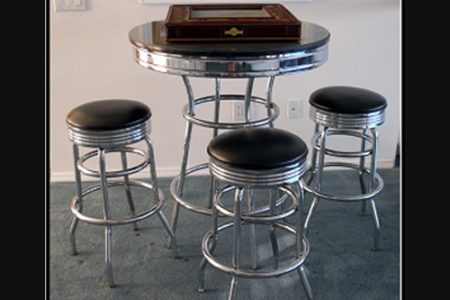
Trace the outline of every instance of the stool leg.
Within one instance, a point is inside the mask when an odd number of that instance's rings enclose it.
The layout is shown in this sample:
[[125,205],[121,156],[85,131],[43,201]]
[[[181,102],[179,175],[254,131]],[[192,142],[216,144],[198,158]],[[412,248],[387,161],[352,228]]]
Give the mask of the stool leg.
[[[273,223],[269,224],[269,233],[272,249],[273,254],[272,259],[272,267],[275,269],[279,268],[278,267],[278,261],[279,249],[276,236],[275,227]],[[270,204],[269,202],[270,208],[270,213],[272,216],[275,212],[275,204],[276,200],[274,190],[270,190]]]
[[[250,224],[250,246],[252,261],[252,269],[255,270],[258,268],[257,265],[258,258],[257,257],[257,250],[256,239],[255,224]],[[254,208],[254,203],[253,190],[248,188],[247,192],[248,202],[248,207],[249,211],[253,210]]]
[[[155,161],[154,157],[154,153],[151,139],[148,136],[145,140],[147,144],[149,157],[150,169],[150,174],[152,182],[153,187],[154,201],[156,203],[160,201],[159,196],[159,189],[156,171]],[[175,234],[167,219],[161,209],[157,213],[159,217],[171,240],[172,257],[175,259],[178,258],[177,253],[176,241]]]
[[[304,206],[304,198],[305,198],[303,186],[299,180],[298,184],[299,190],[299,199],[297,215],[296,226],[296,234],[297,258],[301,257],[303,250],[303,244],[302,239],[303,241],[304,232],[303,228],[302,221]],[[312,300],[313,298],[312,290],[306,273],[306,269],[302,264],[297,270],[308,297],[308,299]]]
[[[181,198],[183,191],[185,178],[190,145],[191,140],[193,123],[188,120],[186,128],[184,144],[183,149],[183,156],[181,165],[180,176],[177,189],[177,195]],[[188,96],[189,106],[189,111],[190,115],[194,115],[194,98],[193,94],[192,87],[188,78],[186,75],[182,75],[182,78],[185,85]],[[171,227],[173,232],[175,233],[178,219],[180,204],[176,201],[174,201],[174,205],[172,213]],[[170,247],[172,246],[172,239],[173,238],[169,237],[167,246]]]
[[[371,165],[371,176],[368,188],[369,192],[372,192],[374,184],[375,186],[376,174],[377,157],[378,149],[378,132],[374,129],[370,129],[373,137],[373,147]],[[373,198],[369,201],[371,202],[371,207],[375,230],[373,247],[372,250],[377,250],[379,246],[380,224],[378,215],[374,199]]]
[[[108,201],[107,180],[106,176],[105,159],[105,150],[102,148],[100,148],[98,153],[99,157],[100,173],[101,185],[101,189],[103,197],[103,209],[104,219],[106,220],[110,219],[110,214]],[[114,287],[113,274],[112,270],[111,251],[111,239],[112,233],[110,225],[105,225],[105,261],[106,265],[105,270],[106,275],[109,288],[110,287]]]
[[[243,194],[243,188],[239,186],[236,190],[234,200],[234,213],[233,236],[233,248],[232,263],[233,269],[238,270],[240,267],[240,247],[241,225],[241,205]],[[234,300],[236,297],[237,288],[238,284],[238,277],[233,274],[230,288],[228,300]]]
[[309,283],[306,273],[306,269],[304,266],[300,266],[297,270],[301,278],[302,282],[303,285],[306,291],[308,298],[308,299],[312,300],[313,299],[313,295],[312,290]]
[[[325,151],[326,143],[328,132],[328,127],[324,127],[322,130],[320,140],[321,138],[319,153],[317,171],[316,184],[316,188],[319,193],[321,189],[322,177],[323,168],[325,157]],[[304,226],[304,230],[307,231],[311,216],[314,209],[317,204],[318,200],[318,196],[314,196],[313,200],[310,207],[308,214],[306,218]]]
[[[217,238],[218,216],[218,212],[215,204],[216,202],[215,200],[212,206],[212,218],[211,216],[212,224],[212,228],[211,230],[213,234],[212,243],[210,244],[210,248],[209,250],[212,254],[216,246]],[[205,268],[207,263],[207,261],[205,257],[203,257],[200,264],[199,269],[199,286],[197,290],[198,293],[203,293],[204,291],[205,272]],[[214,195],[214,199],[217,199],[217,193],[216,195],[217,189]]]
[[[77,164],[79,157],[79,150],[78,146],[74,142],[73,147],[73,154],[74,162],[75,174],[76,184],[78,199],[79,212],[81,213],[82,211],[82,192],[81,179],[80,172],[78,169]],[[78,225],[79,220],[77,217],[73,216],[72,221],[70,228],[70,234],[71,250],[70,255],[74,256],[78,254],[77,249],[76,251],[75,231]]]
[[[312,181],[317,170],[317,150],[313,145],[312,149],[311,162],[311,168],[310,166],[311,171],[309,177],[305,179],[305,183],[309,186]],[[320,126],[320,124],[316,123],[315,126],[312,145],[313,144],[314,146],[314,141],[315,137],[319,134]]]
[[[365,158],[363,155],[360,159],[359,176],[361,191],[362,194],[365,194],[367,190],[366,189],[363,178],[364,172]],[[366,209],[366,201],[361,201],[361,205],[360,216],[364,216]],[[362,152],[366,151],[366,147],[367,143],[366,139],[362,139],[361,152]],[[367,135],[368,130],[366,127],[363,131],[363,135]]]
[[[135,209],[134,204],[132,198],[131,191],[129,185],[129,179],[128,175],[124,175],[124,186],[128,203],[132,218],[133,217],[135,216]],[[125,151],[121,151],[121,157],[123,169],[126,170],[127,168],[127,160],[126,153]],[[132,226],[132,230],[134,231],[138,230],[137,223],[138,222],[134,222]]]

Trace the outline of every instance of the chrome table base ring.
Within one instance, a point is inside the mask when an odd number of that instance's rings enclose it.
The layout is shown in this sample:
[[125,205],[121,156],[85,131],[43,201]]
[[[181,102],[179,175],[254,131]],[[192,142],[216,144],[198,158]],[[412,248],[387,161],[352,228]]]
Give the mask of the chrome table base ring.
[[[373,114],[377,118],[361,118],[361,116],[356,116],[357,121],[353,123],[348,121],[351,117],[346,117],[344,120],[336,115],[332,117],[323,119],[317,117],[318,114],[316,109],[312,109],[316,114],[310,116],[314,119],[316,115],[316,123],[315,133],[312,139],[313,152],[312,153],[311,165],[305,175],[305,190],[312,194],[313,198],[305,223],[305,232],[309,225],[312,214],[318,202],[318,199],[322,199],[341,202],[348,202],[361,201],[361,216],[365,214],[366,206],[366,202],[369,201],[375,230],[373,242],[372,250],[377,250],[379,246],[380,224],[374,198],[382,191],[384,184],[383,180],[376,170],[378,146],[378,135],[376,128],[384,119],[384,110]],[[354,195],[338,195],[331,193],[327,193],[323,191],[322,181],[326,168],[337,168],[353,170],[358,173],[361,192]],[[360,151],[344,151],[327,148],[327,138],[333,135],[351,136],[361,139],[361,146]],[[325,156],[344,158],[352,158],[359,159],[359,164],[338,161],[332,162],[325,162]],[[369,168],[365,167],[365,161],[366,157],[371,159]],[[368,184],[365,183],[364,177],[368,177]],[[328,128],[332,125],[338,128]],[[324,127],[321,120],[325,120]]]
[[[309,254],[309,242],[304,234],[302,221],[304,196],[302,183],[298,181],[293,184],[298,185],[299,195],[286,185],[277,185],[267,186],[278,190],[286,196],[283,201],[293,202],[287,207],[282,206],[281,211],[276,211],[276,202],[270,199],[270,204],[262,209],[255,209],[252,189],[258,187],[228,185],[218,190],[215,194],[213,203],[212,224],[212,229],[205,234],[202,243],[202,252],[204,257],[200,265],[199,284],[197,291],[201,293],[205,292],[205,270],[207,263],[220,270],[232,276],[231,284],[228,299],[236,299],[238,282],[238,277],[253,278],[262,278],[277,277],[288,273],[297,270],[309,300],[313,298],[312,291],[303,265]],[[270,240],[273,253],[272,260],[272,268],[259,269],[256,248],[255,232],[254,225],[269,225]],[[284,263],[282,267],[278,267],[278,263],[280,250],[275,233],[277,227],[295,236],[295,254],[292,260]],[[218,259],[212,254],[219,244],[218,235],[226,229],[233,229],[233,237],[232,266],[223,265],[223,259]],[[241,267],[241,229],[242,225],[250,225],[251,270]],[[221,201],[223,194],[234,191],[233,211],[226,208]],[[247,211],[242,210],[244,190],[248,190],[249,200],[249,206]],[[218,226],[218,219],[219,213],[234,219]],[[296,227],[289,225],[283,221],[288,217],[296,215]]]
[[[75,233],[79,220],[91,224],[105,227],[105,258],[106,264],[105,271],[109,288],[115,286],[113,277],[111,253],[112,226],[132,224],[133,230],[137,230],[137,223],[153,215],[157,214],[167,232],[173,241],[172,248],[172,255],[175,259],[177,256],[175,235],[161,209],[164,197],[162,191],[158,188],[152,143],[148,135],[149,125],[138,124],[131,130],[125,129],[97,132],[94,135],[92,130],[87,131],[68,129],[72,133],[68,136],[73,142],[73,148],[77,194],[72,200],[70,209],[73,215],[73,219],[70,229],[71,255],[78,255],[75,238]],[[108,189],[115,186],[124,186],[131,216],[117,219],[111,218],[109,204]],[[103,204],[103,218],[91,217],[83,214],[83,204],[85,196],[98,191],[102,192]],[[136,213],[130,186],[143,188],[151,192],[153,196],[153,201],[148,209],[140,213]],[[117,171],[106,171],[106,155],[110,153],[120,153],[122,162],[122,169]],[[129,176],[145,169],[149,165],[152,184],[137,180],[130,180]],[[82,189],[81,174],[101,179],[99,183]],[[133,154],[141,157],[143,161],[134,166],[128,167],[127,154]],[[98,157],[99,170],[93,170],[85,166],[87,160]],[[145,139],[147,146],[147,152],[141,149],[125,146]],[[99,148],[80,156],[79,145]],[[121,176],[124,180],[106,180],[110,178],[116,178]]]
[[[263,98],[252,95],[255,78],[248,78],[245,95],[230,94],[222,95],[220,78],[215,78],[215,95],[194,99],[192,88],[189,78],[183,74],[182,78],[185,85],[188,96],[188,103],[183,107],[182,114],[187,121],[181,168],[179,175],[173,178],[170,187],[170,192],[175,202],[172,214],[171,226],[175,233],[177,224],[180,206],[194,212],[206,215],[211,215],[212,198],[216,183],[212,179],[211,182],[208,200],[202,205],[196,205],[183,198],[183,193],[186,176],[205,169],[208,167],[208,163],[201,164],[187,169],[189,154],[190,144],[194,125],[203,127],[213,129],[213,137],[217,136],[219,129],[229,130],[243,128],[266,126],[273,127],[273,123],[279,114],[279,109],[277,105],[272,102],[272,91],[275,77],[269,77],[268,80],[266,93],[267,97]],[[245,114],[243,122],[219,122],[220,108],[220,104],[225,101],[243,101]],[[195,114],[195,107],[202,104],[210,102],[214,102],[214,120],[211,121],[202,119]],[[266,117],[256,120],[251,120],[251,114],[250,107],[251,103],[264,107],[267,115]],[[169,237],[168,246],[170,246],[171,242]]]

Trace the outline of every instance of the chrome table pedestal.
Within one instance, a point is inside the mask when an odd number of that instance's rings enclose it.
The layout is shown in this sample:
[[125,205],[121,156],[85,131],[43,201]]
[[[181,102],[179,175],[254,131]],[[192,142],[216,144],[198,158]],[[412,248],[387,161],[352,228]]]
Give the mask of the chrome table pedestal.
[[[175,201],[171,223],[174,233],[176,229],[180,205],[199,214],[212,215],[212,191],[216,188],[213,179],[211,183],[208,198],[202,205],[195,205],[183,197],[183,193],[186,176],[207,168],[207,163],[202,164],[188,168],[189,149],[194,125],[213,129],[213,137],[217,136],[219,129],[233,129],[266,126],[273,127],[273,123],[279,114],[279,110],[276,104],[272,102],[272,91],[275,77],[280,75],[296,73],[316,68],[327,61],[329,33],[324,27],[302,21],[302,40],[291,42],[242,42],[218,43],[214,42],[188,43],[170,43],[165,40],[164,21],[155,21],[134,27],[129,33],[129,39],[133,47],[135,61],[144,68],[168,74],[181,75],[188,95],[188,102],[183,108],[182,113],[187,122],[186,127],[182,161],[179,175],[174,178],[170,187],[171,194]],[[220,106],[223,101],[244,101],[245,121],[231,123],[219,122]],[[196,99],[190,82],[189,77],[198,77],[211,78],[215,80],[215,90],[213,95]],[[221,94],[221,78],[247,78],[247,85],[245,94]],[[197,117],[195,108],[200,104],[214,102],[214,120],[207,120]],[[266,98],[259,97],[252,95],[255,78],[267,78]],[[267,113],[266,117],[256,120],[251,120],[250,103],[262,106]]]

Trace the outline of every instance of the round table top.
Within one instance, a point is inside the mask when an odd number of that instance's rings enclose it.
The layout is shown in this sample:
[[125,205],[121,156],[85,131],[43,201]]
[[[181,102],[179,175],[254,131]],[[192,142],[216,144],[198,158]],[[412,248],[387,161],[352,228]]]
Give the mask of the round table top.
[[318,25],[302,21],[301,30],[301,38],[297,41],[250,41],[228,42],[167,42],[165,38],[164,21],[153,21],[132,28],[129,32],[129,39],[135,50],[134,54],[136,62],[146,68],[165,73],[183,75],[206,77],[263,77],[294,73],[315,68],[326,62],[328,54],[328,42],[331,34],[324,28]]

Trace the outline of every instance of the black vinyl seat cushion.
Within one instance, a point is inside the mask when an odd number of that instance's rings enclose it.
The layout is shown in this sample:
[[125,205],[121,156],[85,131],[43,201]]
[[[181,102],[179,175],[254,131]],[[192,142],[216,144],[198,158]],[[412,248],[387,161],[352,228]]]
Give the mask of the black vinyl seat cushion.
[[226,165],[231,167],[255,170],[269,169],[278,168],[305,161],[308,151],[306,144],[297,136],[284,130],[272,128],[254,128],[252,129],[239,129],[224,133],[214,138],[209,144],[207,148],[208,154],[214,159]]
[[369,90],[360,88],[344,86],[331,86],[329,87],[321,88],[312,93],[310,97],[309,102],[313,107],[333,113],[356,114],[370,113],[382,110],[386,108],[387,102],[385,98],[379,94]]
[[79,106],[70,111],[66,118],[66,122],[70,125],[85,130],[112,130],[125,128],[147,121],[151,116],[151,112],[149,107],[142,103],[132,100],[110,99],[108,100],[103,100],[93,101]]

